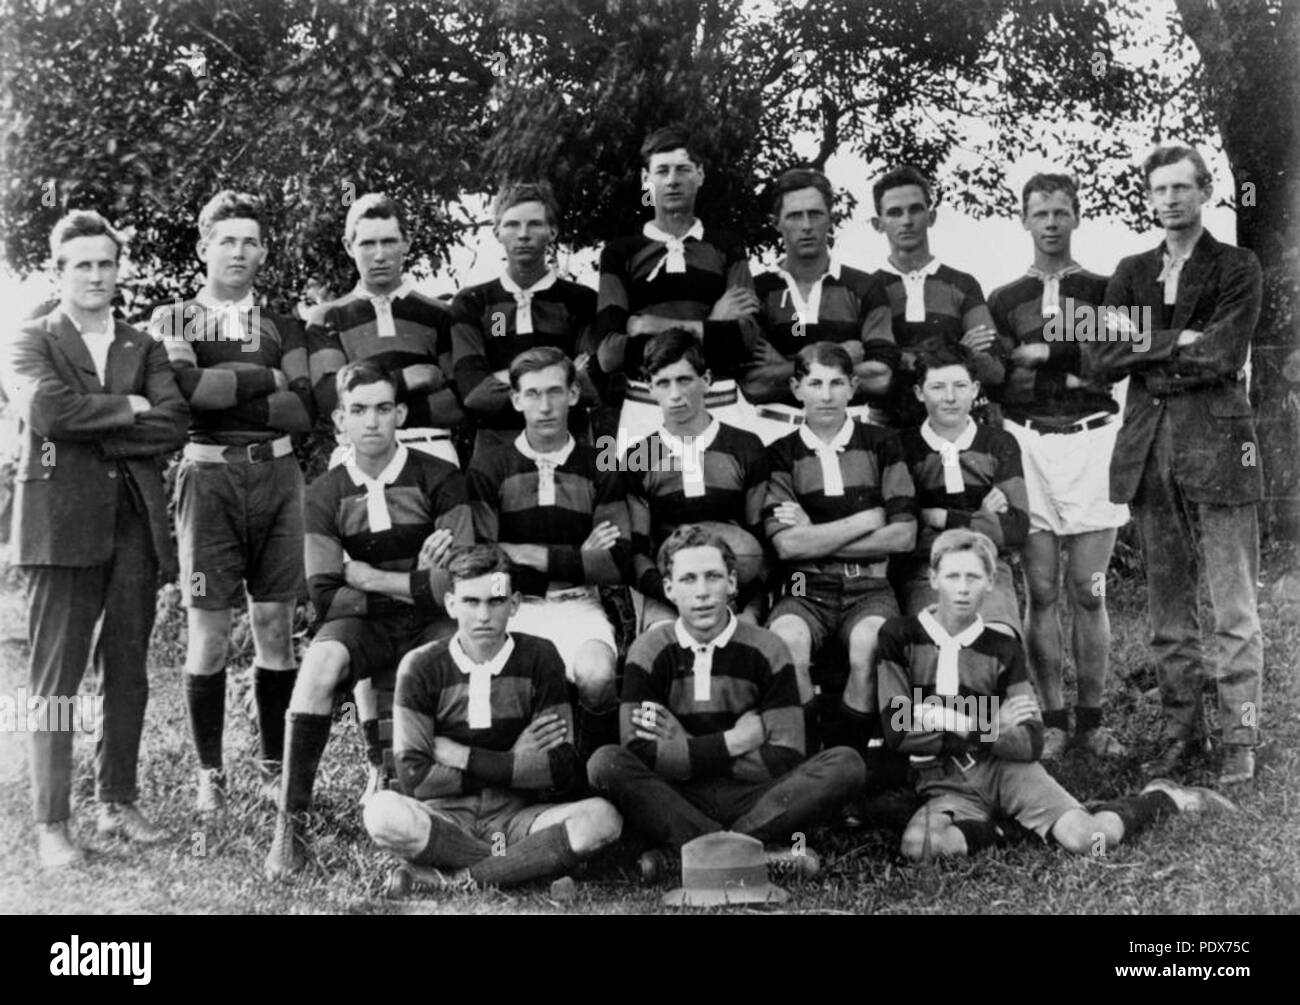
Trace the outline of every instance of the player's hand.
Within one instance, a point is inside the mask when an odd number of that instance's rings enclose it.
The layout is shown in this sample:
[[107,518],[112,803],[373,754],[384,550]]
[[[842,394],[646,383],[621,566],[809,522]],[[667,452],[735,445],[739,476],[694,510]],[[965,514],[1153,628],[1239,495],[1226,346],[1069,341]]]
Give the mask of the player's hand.
[[[857,360],[854,367],[862,367],[856,372],[862,381],[888,380],[894,372],[888,364],[878,360],[867,361]],[[848,343],[853,346],[859,343]]]
[[1028,368],[1036,368],[1046,363],[1050,356],[1050,347],[1045,343],[1021,344],[1011,352],[1011,360],[1016,365]]
[[439,367],[433,364],[421,363],[403,367],[402,374],[406,390],[411,391],[422,390],[435,391],[441,389],[444,383],[443,375]]
[[434,760],[439,764],[459,770],[466,770],[468,763],[469,748],[446,737],[436,736],[434,740]]
[[454,540],[454,536],[451,531],[445,528],[439,528],[430,534],[423,542],[417,562],[417,569],[426,569],[444,566],[450,554]]
[[1009,502],[1006,496],[999,488],[995,487],[988,492],[981,502],[980,508],[987,513],[994,515],[1007,512],[1009,508]]
[[762,366],[780,364],[786,362],[785,357],[780,353],[765,339],[759,338],[756,342],[751,355],[751,360],[754,365]]
[[151,403],[147,397],[135,394],[129,394],[127,397],[133,414],[140,414],[149,411],[152,407]]
[[727,289],[721,298],[716,302],[708,316],[708,320],[721,321],[738,320],[742,317],[757,313],[761,307],[754,290],[744,287],[734,286]]
[[661,704],[645,700],[640,706],[632,711],[631,718],[638,739],[662,742],[671,742],[685,738],[685,732],[679,721],[670,710]]
[[1203,333],[1199,331],[1189,329],[1185,329],[1179,335],[1176,341],[1176,347],[1185,347],[1193,344],[1202,337]]
[[960,340],[961,344],[976,353],[987,351],[996,341],[996,330],[989,324],[980,324],[967,331]]
[[544,753],[561,745],[568,739],[568,725],[561,716],[554,714],[545,714],[530,722],[520,734],[511,749],[517,754],[527,752]]
[[585,550],[610,550],[618,540],[620,536],[619,528],[614,524],[608,521],[602,521],[593,528],[581,547]]
[[942,529],[946,527],[947,521],[947,508],[927,507],[921,510],[921,520],[924,525],[930,527],[937,529]]
[[370,564],[355,560],[345,560],[344,565],[344,575],[347,585],[355,589],[366,591],[369,587],[370,577],[375,570]]
[[863,345],[860,341],[847,341],[838,343],[848,354],[855,367],[863,362],[865,354],[865,349]]
[[731,729],[726,732],[728,750],[733,756],[739,756],[757,749],[762,746],[766,739],[766,727],[759,713],[752,710],[741,715]]
[[584,352],[577,355],[574,361],[575,370],[580,374],[585,372],[591,359],[591,354],[588,352]]
[[775,507],[773,514],[779,522],[788,526],[804,526],[811,525],[812,521],[804,509],[796,502],[782,502]]
[[1038,716],[1039,710],[1036,700],[1032,696],[1021,694],[999,701],[998,716],[996,722],[996,729],[999,735],[1002,731],[1010,730]]

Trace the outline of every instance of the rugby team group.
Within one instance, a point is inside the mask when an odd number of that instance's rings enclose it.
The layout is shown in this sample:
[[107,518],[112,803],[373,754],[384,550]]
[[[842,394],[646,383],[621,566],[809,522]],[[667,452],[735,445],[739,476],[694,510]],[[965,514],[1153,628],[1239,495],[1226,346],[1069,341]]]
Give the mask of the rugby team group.
[[[277,807],[264,871],[287,880],[309,863],[308,812],[340,698],[352,695],[370,766],[360,812],[371,838],[437,887],[504,886],[560,874],[623,837],[647,881],[671,877],[687,842],[722,831],[761,840],[770,869],[792,879],[818,873],[811,827],[861,824],[873,795],[896,787],[917,800],[900,845],[906,859],[969,854],[1006,841],[1016,826],[1082,854],[1116,845],[1169,813],[1232,809],[1222,792],[1183,784],[1191,772],[1218,771],[1218,790],[1253,779],[1261,709],[1262,641],[1256,603],[1261,485],[1247,385],[1248,351],[1260,308],[1261,272],[1252,253],[1217,241],[1201,223],[1213,181],[1192,147],[1160,146],[1144,161],[1141,179],[1164,240],[1103,277],[1073,261],[1080,192],[1068,174],[1035,174],[1019,208],[1033,265],[986,300],[977,281],[931,255],[935,192],[920,170],[898,166],[873,183],[874,228],[888,240],[888,265],[872,274],[840,262],[830,248],[835,193],[823,173],[794,167],[770,184],[771,218],[784,244],[779,266],[754,278],[744,244],[695,215],[707,168],[689,134],[667,126],[644,141],[640,179],[654,218],[601,249],[598,292],[554,271],[561,213],[546,183],[503,185],[492,208],[506,269],[444,302],[417,291],[404,271],[411,235],[400,205],[374,192],[349,205],[342,239],[359,275],[351,293],[277,314],[255,294],[269,239],[261,199],[226,189],[197,215],[204,288],[129,324],[113,310],[123,238],[98,212],[69,212],[50,235],[62,298],[4,345],[3,388],[23,424],[10,560],[26,572],[33,696],[74,697],[93,658],[105,719],[96,751],[97,834],[150,845],[169,839],[136,805],[156,584],[179,580],[188,615],[184,686],[196,762],[195,811],[216,819],[234,796],[222,759],[232,616],[248,599],[259,754],[251,787]],[[1164,724],[1160,737],[1121,736],[1102,720],[1111,639],[1104,586],[1117,531],[1133,517],[1142,543]],[[74,736],[52,728],[32,733],[31,770],[37,860],[51,870],[85,859],[70,827]],[[1148,755],[1142,791],[1085,809],[1044,767],[1072,748],[1099,759],[1126,758],[1130,744]],[[321,420],[338,435],[329,468],[306,486],[294,444]],[[1198,576],[1209,586],[1217,716],[1203,708]],[[315,630],[299,662],[292,631],[295,606],[310,596]],[[174,544],[162,473],[177,448]],[[1067,603],[1077,699],[1062,687]]]

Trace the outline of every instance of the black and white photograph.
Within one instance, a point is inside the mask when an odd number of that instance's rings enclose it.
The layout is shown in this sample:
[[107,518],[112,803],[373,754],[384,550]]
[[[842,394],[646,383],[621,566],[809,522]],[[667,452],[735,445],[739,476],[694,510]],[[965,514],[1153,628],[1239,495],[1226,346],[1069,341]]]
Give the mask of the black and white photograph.
[[[1300,911],[1300,0],[0,0],[0,913],[11,915],[822,915],[884,920],[880,916],[1019,916],[1030,950],[1065,915],[1145,918],[1093,952],[1087,980],[1155,975],[1221,981],[1265,972],[1235,917]],[[34,949],[34,973],[150,982],[150,956],[74,928]]]

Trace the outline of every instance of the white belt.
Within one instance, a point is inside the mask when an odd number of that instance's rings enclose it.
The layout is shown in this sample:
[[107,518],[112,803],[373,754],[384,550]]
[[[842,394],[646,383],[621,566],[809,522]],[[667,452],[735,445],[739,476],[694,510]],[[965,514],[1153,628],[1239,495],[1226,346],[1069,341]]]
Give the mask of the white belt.
[[[714,381],[705,393],[704,400],[705,407],[710,409],[735,404],[739,399],[739,392],[734,378]],[[628,380],[625,400],[646,404],[658,405],[650,391],[650,385],[645,382]]]
[[399,443],[428,442],[449,441],[451,437],[451,431],[447,429],[429,428],[405,428],[396,430],[396,438]]
[[230,445],[226,446],[215,444],[187,443],[182,451],[185,459],[206,463],[254,463],[271,460],[292,454],[293,450],[291,437],[286,435],[267,441],[262,441],[245,445]]

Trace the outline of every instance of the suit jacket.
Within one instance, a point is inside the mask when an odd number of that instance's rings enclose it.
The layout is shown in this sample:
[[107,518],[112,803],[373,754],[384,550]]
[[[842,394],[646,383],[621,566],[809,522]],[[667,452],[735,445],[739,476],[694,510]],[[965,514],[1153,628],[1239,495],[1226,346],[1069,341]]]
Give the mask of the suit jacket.
[[[1152,337],[1148,352],[1137,351],[1133,342],[1099,341],[1086,345],[1085,364],[1090,376],[1108,383],[1131,377],[1123,424],[1119,432],[1111,467],[1111,500],[1124,504],[1134,500],[1161,420],[1167,422],[1173,439],[1174,474],[1191,502],[1238,506],[1259,501],[1263,493],[1256,433],[1243,370],[1261,307],[1262,276],[1254,253],[1216,241],[1208,231],[1203,233],[1183,267],[1169,328],[1158,328],[1163,308],[1163,246],[1122,260],[1108,284],[1103,304],[1126,309],[1150,307],[1155,324],[1143,326]],[[1175,342],[1185,328],[1202,332],[1196,343],[1178,348]]]
[[[176,574],[175,551],[171,542],[161,472],[164,458],[185,443],[188,411],[162,344],[118,320],[108,354],[102,383],[88,349],[73,321],[57,310],[26,325],[4,348],[2,375],[7,395],[17,406],[24,430],[16,482],[11,560],[16,564],[87,567],[105,563],[112,553],[122,477],[127,479],[148,518],[160,570],[170,579]],[[144,395],[154,407],[136,416],[131,409],[127,394]]]

